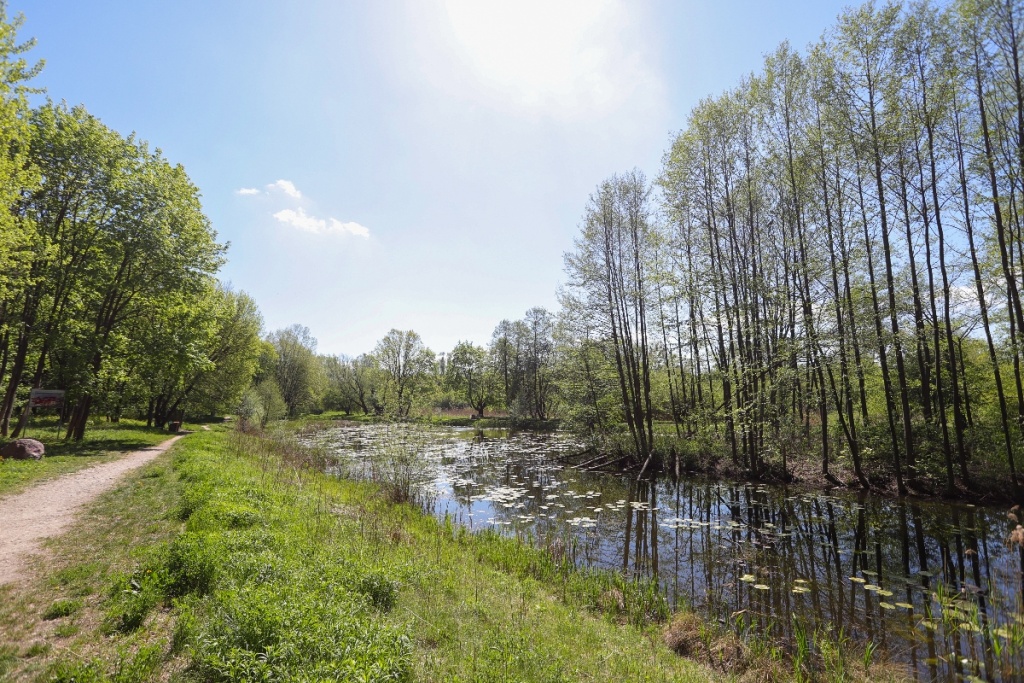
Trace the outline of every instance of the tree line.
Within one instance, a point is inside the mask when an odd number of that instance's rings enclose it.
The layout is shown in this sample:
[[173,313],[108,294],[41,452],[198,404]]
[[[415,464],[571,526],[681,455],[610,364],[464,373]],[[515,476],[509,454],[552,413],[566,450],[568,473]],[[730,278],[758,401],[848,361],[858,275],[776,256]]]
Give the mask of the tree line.
[[216,278],[225,253],[201,208],[198,189],[183,170],[134,135],[121,136],[82,107],[50,102],[30,108],[31,80],[43,65],[26,60],[33,41],[18,43],[19,18],[9,21],[0,4],[0,171],[0,192],[8,210],[0,214],[0,434],[16,438],[23,432],[30,413],[28,398],[32,388],[65,389],[66,399],[61,416],[70,438],[81,440],[92,416],[137,415],[160,427],[181,416],[187,408],[192,414],[215,414],[233,409],[241,393],[249,384],[258,358],[262,320],[253,299],[221,284]]
[[613,368],[624,419],[637,461],[662,460],[651,418],[669,418],[679,436],[713,435],[736,467],[755,475],[789,476],[793,457],[815,453],[823,476],[832,479],[837,458],[850,467],[860,486],[870,486],[871,471],[894,482],[899,492],[934,479],[951,492],[958,484],[969,488],[980,470],[1020,491],[1019,455],[1024,427],[1022,268],[1024,261],[1024,89],[1020,65],[1024,4],[1014,0],[960,0],[941,7],[929,2],[869,4],[844,12],[821,40],[801,55],[784,43],[734,89],[699,103],[665,154],[661,174],[652,182],[637,171],[615,176],[600,184],[586,208],[580,236],[565,263],[570,279],[562,298],[580,344],[597,344],[602,361]]
[[[982,479],[1020,489],[1019,454],[1024,438],[1022,263],[1024,259],[1024,88],[1019,65],[1024,3],[1016,0],[959,0],[949,3],[871,3],[845,11],[819,41],[802,54],[783,44],[733,89],[700,102],[666,151],[660,174],[651,181],[638,170],[612,176],[598,186],[585,208],[578,238],[564,260],[568,281],[559,293],[561,311],[532,310],[520,321],[501,321],[486,348],[465,342],[438,356],[424,347],[414,332],[394,330],[363,357],[320,359],[321,406],[404,417],[417,407],[433,410],[469,406],[479,416],[488,408],[518,416],[557,417],[622,456],[618,462],[639,470],[715,466],[721,461],[751,476],[787,479],[810,461],[833,483],[848,474],[858,486],[975,488]],[[287,412],[300,409],[286,396]]]
[[449,414],[468,411],[470,416],[483,417],[499,413],[521,419],[550,420],[561,410],[556,361],[555,316],[543,308],[531,308],[521,320],[499,322],[487,347],[461,340],[450,352],[435,353],[425,345],[419,334],[412,330],[391,329],[370,352],[354,357],[316,354],[317,342],[306,326],[296,325],[271,333],[265,340],[252,387],[244,393],[239,411],[243,418],[265,426],[268,421],[312,412],[339,411],[401,420],[426,414]]

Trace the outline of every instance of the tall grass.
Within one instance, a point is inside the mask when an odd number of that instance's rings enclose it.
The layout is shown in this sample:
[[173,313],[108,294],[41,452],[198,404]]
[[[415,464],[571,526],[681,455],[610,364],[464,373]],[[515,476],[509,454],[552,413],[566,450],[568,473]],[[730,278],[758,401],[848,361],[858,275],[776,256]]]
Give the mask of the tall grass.
[[183,526],[177,537],[142,554],[133,569],[112,577],[104,600],[102,632],[108,641],[130,643],[162,613],[173,615],[173,636],[155,665],[139,648],[129,649],[120,663],[75,657],[59,659],[46,674],[57,681],[114,681],[133,671],[142,679],[155,677],[167,662],[186,662],[185,681],[409,681],[567,681],[574,680],[703,681],[707,672],[673,655],[656,637],[657,624],[668,612],[654,587],[624,580],[611,573],[581,572],[547,552],[491,533],[478,535],[422,513],[415,505],[395,504],[393,493],[373,483],[334,479],[321,471],[330,460],[325,452],[307,448],[284,436],[217,431],[190,435],[173,454],[178,505],[168,512]]

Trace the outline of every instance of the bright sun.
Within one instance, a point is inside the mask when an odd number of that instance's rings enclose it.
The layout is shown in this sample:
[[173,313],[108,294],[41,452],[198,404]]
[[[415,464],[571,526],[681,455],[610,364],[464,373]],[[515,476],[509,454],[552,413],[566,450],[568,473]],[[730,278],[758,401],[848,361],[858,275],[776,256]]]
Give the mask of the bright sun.
[[609,0],[519,0],[512,2],[493,0],[445,0],[444,5],[463,59],[484,84],[527,106],[553,104],[571,107],[602,104],[612,95],[614,63],[618,50],[616,29],[622,18],[617,4]]

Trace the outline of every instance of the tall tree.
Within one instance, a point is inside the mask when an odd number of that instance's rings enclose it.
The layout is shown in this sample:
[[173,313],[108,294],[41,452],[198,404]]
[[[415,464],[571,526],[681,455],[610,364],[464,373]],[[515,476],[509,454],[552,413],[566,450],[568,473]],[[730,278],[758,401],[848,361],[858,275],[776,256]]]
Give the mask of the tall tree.
[[569,296],[575,297],[599,323],[603,332],[611,342],[623,405],[623,415],[629,430],[642,475],[654,457],[653,414],[651,396],[651,358],[647,318],[651,295],[649,273],[652,251],[657,245],[658,237],[651,219],[650,186],[641,172],[635,171],[603,181],[591,197],[584,218],[582,233],[575,242],[575,251],[565,255],[566,270],[570,277]]
[[387,412],[398,417],[405,417],[409,415],[415,395],[434,366],[434,355],[423,343],[419,335],[412,330],[404,331],[392,328],[377,344],[374,355],[382,375],[381,398]]

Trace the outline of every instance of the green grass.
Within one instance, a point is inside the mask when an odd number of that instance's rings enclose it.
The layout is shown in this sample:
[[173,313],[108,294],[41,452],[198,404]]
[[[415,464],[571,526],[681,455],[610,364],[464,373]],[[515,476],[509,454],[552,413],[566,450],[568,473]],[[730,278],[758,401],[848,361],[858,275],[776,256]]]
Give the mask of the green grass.
[[[175,644],[190,655],[192,673],[203,680],[259,680],[278,677],[338,678],[356,680],[521,681],[601,680],[670,681],[705,680],[705,670],[672,654],[660,641],[658,627],[624,625],[598,614],[598,602],[612,587],[610,579],[563,569],[544,554],[495,535],[476,536],[434,520],[407,506],[389,504],[369,485],[330,479],[316,472],[316,459],[293,445],[235,434],[229,444],[223,436],[208,436],[181,449],[175,464],[186,483],[179,512],[187,518],[186,531],[168,548],[166,591],[177,598],[180,611]],[[564,579],[561,587],[547,584],[558,575]]]
[[80,517],[68,533],[46,543],[47,555],[29,567],[30,578],[25,584],[0,586],[0,667],[0,680],[24,681],[45,680],[145,680],[134,676],[158,654],[156,661],[164,670],[174,669],[177,660],[167,657],[174,619],[169,605],[157,604],[147,612],[146,621],[128,635],[107,629],[107,613],[117,601],[111,599],[111,589],[141,566],[152,564],[154,555],[180,532],[182,523],[176,514],[181,484],[171,465],[172,456],[167,453],[127,476],[119,486],[98,498]]
[[70,616],[74,614],[81,609],[82,603],[80,599],[62,598],[54,602],[43,612],[42,617],[45,620],[52,620]]
[[[668,620],[666,603],[649,584],[628,581],[614,573],[579,570],[544,551],[492,533],[476,534],[426,515],[411,506],[392,504],[380,488],[321,474],[325,454],[305,449],[288,439],[245,435],[220,426],[191,435],[98,500],[68,534],[49,543],[50,557],[39,561],[28,586],[0,588],[0,678],[7,680],[88,681],[316,681],[686,681],[731,680],[732,672],[720,663],[725,646],[717,647],[710,669],[669,650],[715,629],[692,614]],[[757,672],[745,664],[745,679],[786,680],[780,659]],[[728,651],[737,649],[732,635]]]
[[39,420],[38,424],[33,420],[28,431],[28,437],[44,442],[46,452],[43,460],[0,460],[0,497],[20,491],[32,484],[73,472],[87,467],[114,459],[117,455],[155,445],[171,437],[166,431],[145,427],[144,423],[128,420],[117,423],[102,423],[90,426],[83,440],[79,442],[64,440],[58,437],[55,422]]
[[540,551],[495,535],[474,535],[387,500],[373,486],[320,475],[318,456],[289,443],[247,436],[219,428],[189,436],[101,500],[60,545],[57,565],[23,589],[0,588],[0,642],[12,644],[0,657],[12,680],[93,681],[161,680],[576,681],[704,681],[709,671],[672,653],[661,641],[660,604],[640,587],[603,575],[576,572]]

